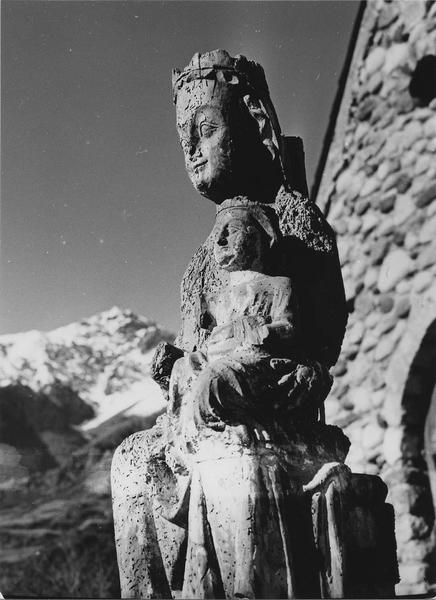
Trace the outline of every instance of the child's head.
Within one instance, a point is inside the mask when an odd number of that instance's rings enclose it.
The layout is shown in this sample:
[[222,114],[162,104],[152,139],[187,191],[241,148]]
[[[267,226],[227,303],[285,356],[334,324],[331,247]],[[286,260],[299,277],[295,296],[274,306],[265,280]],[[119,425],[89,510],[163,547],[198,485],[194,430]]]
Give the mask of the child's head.
[[277,217],[273,209],[264,205],[251,203],[242,198],[225,201],[219,208],[215,226],[214,257],[220,267],[228,271],[251,270],[266,273],[270,270],[269,260],[271,255],[271,250],[278,242],[281,236]]

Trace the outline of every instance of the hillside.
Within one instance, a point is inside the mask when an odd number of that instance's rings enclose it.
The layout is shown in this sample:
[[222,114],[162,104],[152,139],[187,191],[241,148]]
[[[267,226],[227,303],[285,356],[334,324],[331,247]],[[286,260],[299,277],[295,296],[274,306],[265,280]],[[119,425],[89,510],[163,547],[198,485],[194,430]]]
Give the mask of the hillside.
[[118,577],[114,545],[109,478],[110,463],[114,449],[129,434],[153,425],[165,405],[160,390],[150,377],[150,364],[155,346],[161,341],[172,341],[174,336],[152,321],[136,315],[129,310],[113,309],[47,333],[36,331],[0,336],[0,531],[0,591],[7,597],[39,596],[70,597],[119,597]]

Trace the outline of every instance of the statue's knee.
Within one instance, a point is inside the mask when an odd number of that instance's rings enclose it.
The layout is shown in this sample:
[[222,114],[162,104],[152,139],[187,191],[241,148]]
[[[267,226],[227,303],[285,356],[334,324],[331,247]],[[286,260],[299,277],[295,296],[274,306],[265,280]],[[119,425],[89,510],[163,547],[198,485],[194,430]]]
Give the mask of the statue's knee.
[[111,470],[111,475],[112,493],[114,497],[119,496],[134,495],[145,492],[147,487],[147,475],[149,463],[149,455],[147,435],[148,431],[141,431],[133,434],[126,438],[116,449],[113,456]]

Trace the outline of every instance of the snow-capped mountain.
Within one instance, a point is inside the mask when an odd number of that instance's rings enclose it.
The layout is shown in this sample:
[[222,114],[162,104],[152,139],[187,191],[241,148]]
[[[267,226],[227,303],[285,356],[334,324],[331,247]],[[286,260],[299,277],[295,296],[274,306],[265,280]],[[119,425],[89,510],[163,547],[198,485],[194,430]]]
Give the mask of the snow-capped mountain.
[[[150,320],[136,315],[129,310],[113,309],[47,333],[36,331],[0,336],[0,587],[4,593],[42,596],[83,595],[99,597],[119,597],[118,573],[114,543],[110,486],[110,468],[113,451],[126,437],[139,430],[151,427],[165,402],[159,387],[150,378],[150,368],[155,346],[161,341],[172,341],[174,336]],[[95,567],[89,577],[89,564]]]
[[26,387],[37,393],[49,393],[55,387],[69,388],[94,409],[95,417],[81,424],[81,428],[89,429],[120,413],[145,416],[164,408],[164,399],[159,388],[150,377],[150,366],[155,346],[161,341],[172,341],[174,336],[151,320],[136,315],[130,311],[115,308],[46,333],[34,330],[27,332],[0,336],[0,388],[18,384]]

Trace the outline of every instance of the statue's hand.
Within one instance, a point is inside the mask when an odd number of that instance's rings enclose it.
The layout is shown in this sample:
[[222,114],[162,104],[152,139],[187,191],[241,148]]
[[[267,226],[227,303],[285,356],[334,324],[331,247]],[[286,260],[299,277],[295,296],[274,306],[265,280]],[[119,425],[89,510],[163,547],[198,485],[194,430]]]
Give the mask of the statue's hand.
[[207,355],[209,359],[213,361],[218,357],[228,353],[232,352],[238,343],[234,336],[234,330],[233,323],[229,323],[214,328],[207,342]]
[[267,325],[267,321],[265,318],[257,316],[242,316],[234,321],[235,336],[239,343],[250,345],[262,345],[269,334],[269,330]]
[[329,392],[332,384],[332,378],[327,367],[316,361],[309,361],[303,364],[287,359],[272,359],[271,366],[276,369],[281,376],[278,381],[278,386],[287,400],[289,408],[299,408],[309,403],[313,406],[320,406]]
[[234,338],[234,324],[231,322],[223,325],[217,326],[213,329],[208,341],[209,345],[218,343]]

